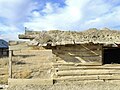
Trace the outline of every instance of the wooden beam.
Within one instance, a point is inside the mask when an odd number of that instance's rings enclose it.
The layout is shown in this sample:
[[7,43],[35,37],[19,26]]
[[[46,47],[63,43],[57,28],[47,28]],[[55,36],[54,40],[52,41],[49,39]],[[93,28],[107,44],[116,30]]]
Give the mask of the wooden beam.
[[112,75],[119,74],[120,76],[120,70],[71,70],[67,71],[59,71],[57,72],[57,76],[74,76],[87,75]]
[[41,79],[37,78],[39,79],[8,79],[8,85],[10,86],[23,85],[47,85],[45,86],[49,85],[53,85],[53,79]]
[[81,81],[86,80],[98,80],[98,75],[93,75],[89,76],[66,76],[59,78],[54,78],[54,80],[63,81],[63,80],[68,81],[78,81],[83,80]]
[[103,64],[96,62],[90,62],[86,63],[53,63],[54,68],[56,66],[101,66]]
[[115,66],[113,67],[114,66],[109,67],[111,66],[106,67],[102,66],[77,66],[79,67],[71,66],[58,66],[57,69],[59,71],[63,71],[76,70],[120,70],[120,66]]
[[88,75],[84,76],[66,76],[58,78],[53,78],[54,80],[63,81],[79,81],[90,80],[88,81],[93,80],[120,80],[120,75]]
[[13,50],[9,50],[9,78],[12,78],[12,58]]

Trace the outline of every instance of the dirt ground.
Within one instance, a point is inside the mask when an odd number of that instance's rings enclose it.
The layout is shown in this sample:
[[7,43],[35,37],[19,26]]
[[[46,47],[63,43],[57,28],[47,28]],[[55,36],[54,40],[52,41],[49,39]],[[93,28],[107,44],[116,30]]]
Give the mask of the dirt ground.
[[0,84],[7,84],[8,74],[8,58],[6,57],[4,58],[0,58]]
[[9,89],[7,90],[120,90],[120,84],[115,83],[103,82],[90,82],[86,83],[82,82],[70,82],[66,83],[57,83],[51,86],[44,86],[30,85],[19,86],[9,87]]

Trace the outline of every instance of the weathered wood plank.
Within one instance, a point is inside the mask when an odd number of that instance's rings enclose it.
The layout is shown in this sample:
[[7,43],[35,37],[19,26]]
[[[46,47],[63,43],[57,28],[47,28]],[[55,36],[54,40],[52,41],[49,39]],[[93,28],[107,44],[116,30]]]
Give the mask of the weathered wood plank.
[[30,84],[35,85],[53,85],[53,79],[8,79],[8,84],[9,86],[22,85],[32,85]]
[[9,46],[9,50],[22,50],[20,49],[25,50],[29,49],[30,48],[26,45],[12,45],[14,46]]
[[93,75],[91,76],[67,76],[59,78],[54,78],[54,80],[70,80],[68,81],[75,80],[73,81],[82,80],[97,80],[98,78],[98,76]]
[[78,70],[72,71],[74,70],[70,70],[68,71],[60,71],[56,73],[58,76],[73,76],[86,75],[107,75],[116,74],[120,74],[120,70]]
[[105,75],[107,76],[102,75],[104,76],[99,76],[99,79],[108,80],[120,80],[120,75]]
[[120,66],[116,66],[112,67],[111,65],[111,67],[99,66],[76,66],[78,67],[74,66],[59,66],[57,67],[53,67],[55,68],[59,71],[73,70],[99,70],[97,69],[102,70],[112,70],[110,69],[115,70],[120,70]]
[[88,63],[53,63],[53,66],[101,66],[103,64],[101,63],[94,62],[90,62]]
[[86,76],[66,76],[58,78],[54,78],[54,80],[63,81],[78,81],[91,80],[99,80],[97,81],[102,80],[120,80],[120,75],[88,75]]

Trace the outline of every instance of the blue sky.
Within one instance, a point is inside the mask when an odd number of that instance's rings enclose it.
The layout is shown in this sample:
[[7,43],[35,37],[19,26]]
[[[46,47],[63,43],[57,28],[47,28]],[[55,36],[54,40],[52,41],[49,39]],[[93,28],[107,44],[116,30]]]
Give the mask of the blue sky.
[[85,30],[89,28],[97,28],[99,29],[105,27],[112,29],[120,30],[120,1],[118,0],[0,0],[0,39],[13,40],[19,39],[17,37],[19,33],[24,33],[24,27],[28,27],[31,30],[41,31],[42,30],[51,30],[55,29],[64,30],[71,30],[80,31]]

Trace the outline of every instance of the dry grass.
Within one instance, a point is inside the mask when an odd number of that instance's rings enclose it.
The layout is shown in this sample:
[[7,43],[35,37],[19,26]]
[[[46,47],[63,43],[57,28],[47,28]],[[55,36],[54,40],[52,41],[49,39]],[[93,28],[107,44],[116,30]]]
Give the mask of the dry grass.
[[0,76],[0,84],[7,84],[8,82],[8,75],[3,75],[5,76]]
[[0,58],[0,84],[7,84],[8,76],[8,58],[6,57],[4,58]]
[[[51,67],[51,63],[48,59],[48,58],[50,54],[49,52],[45,52],[40,50],[20,50],[18,51],[14,51],[14,55],[12,59],[13,59],[12,62],[13,62],[12,65],[12,71],[13,69],[12,74],[13,74],[12,76],[17,79],[18,78],[24,79],[25,78],[46,78],[50,77],[49,75],[51,74],[47,73],[50,69]],[[9,58],[0,58],[0,84],[5,84],[7,83],[8,75],[8,62]]]
[[13,74],[13,78],[23,78],[21,79],[26,78],[30,78],[31,73],[32,71],[28,69],[27,70],[23,70],[18,72],[16,72]]
[[0,68],[1,68],[8,65],[8,57],[4,57],[6,58],[0,58]]

